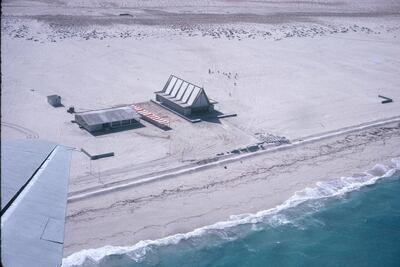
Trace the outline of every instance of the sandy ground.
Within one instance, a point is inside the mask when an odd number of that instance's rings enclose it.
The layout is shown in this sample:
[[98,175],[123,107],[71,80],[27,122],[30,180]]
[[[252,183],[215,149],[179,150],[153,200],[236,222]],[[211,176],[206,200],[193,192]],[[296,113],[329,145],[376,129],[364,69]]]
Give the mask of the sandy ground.
[[65,255],[87,248],[93,248],[109,245],[132,245],[143,239],[156,239],[178,233],[185,233],[205,225],[227,220],[231,214],[253,213],[274,207],[292,196],[294,192],[313,185],[317,182],[347,176],[370,169],[378,162],[388,164],[392,158],[398,158],[400,154],[400,123],[366,130],[273,153],[268,153],[244,160],[240,160],[227,164],[222,164],[206,170],[139,186],[70,203],[66,226]]
[[[2,60],[1,139],[38,138],[50,140],[75,148],[71,167],[70,196],[114,183],[147,176],[173,168],[180,168],[206,160],[213,160],[219,154],[229,155],[232,150],[260,143],[260,133],[283,136],[292,141],[325,132],[400,115],[400,4],[396,1],[114,1],[27,1],[9,0],[2,2],[2,25],[1,46]],[[366,169],[395,155],[399,141],[396,134],[384,144],[379,136],[356,149],[350,146],[345,157],[340,157],[342,150],[324,158],[313,153],[325,147],[326,141],[299,149],[288,156],[284,152],[232,164],[227,170],[212,169],[101,197],[69,204],[66,234],[66,255],[79,249],[109,244],[130,244],[142,238],[154,238],[225,219],[228,215],[268,208],[289,196],[295,191],[316,181]],[[171,120],[171,131],[164,131],[144,122],[143,128],[96,136],[78,128],[65,109],[72,105],[79,111],[150,101],[163,86],[171,73],[204,87],[208,95],[219,102],[217,109],[227,113],[238,113],[237,117],[192,124],[165,110],[149,105],[150,109]],[[268,171],[259,174],[264,177],[274,176],[275,180],[256,180],[257,174],[246,175],[246,183],[228,183],[215,189],[173,194],[164,203],[164,197],[154,198],[139,209],[136,204],[118,205],[133,195],[139,198],[178,188],[201,187],[212,183],[213,179],[232,180],[236,176],[285,161],[287,156],[297,163],[296,154],[316,156],[299,165],[298,174],[294,175],[295,167],[281,166],[279,173]],[[81,147],[92,153],[115,152],[115,157],[92,161],[80,152]],[[46,103],[46,95],[61,94],[65,107],[55,109]],[[132,223],[125,225],[121,223],[111,232],[114,214]],[[168,225],[181,207],[186,207],[184,217]],[[379,94],[394,98],[394,103],[382,105]],[[261,196],[252,201],[247,191]],[[214,202],[202,206],[210,194]],[[279,197],[270,190],[256,190],[275,187]],[[196,218],[185,226],[184,221],[191,216]],[[150,228],[157,221],[163,227]],[[323,160],[321,167],[310,165]],[[302,177],[296,182],[294,176]],[[252,204],[246,208],[246,201]]]

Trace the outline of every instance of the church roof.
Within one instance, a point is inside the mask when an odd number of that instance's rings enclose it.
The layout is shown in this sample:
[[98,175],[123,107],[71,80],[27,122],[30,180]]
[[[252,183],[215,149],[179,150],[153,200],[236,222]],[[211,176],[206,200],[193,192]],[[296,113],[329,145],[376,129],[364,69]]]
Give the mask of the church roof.
[[162,91],[156,93],[182,106],[187,107],[193,107],[210,105],[210,101],[207,96],[203,88],[194,84],[177,77],[172,74],[169,78]]

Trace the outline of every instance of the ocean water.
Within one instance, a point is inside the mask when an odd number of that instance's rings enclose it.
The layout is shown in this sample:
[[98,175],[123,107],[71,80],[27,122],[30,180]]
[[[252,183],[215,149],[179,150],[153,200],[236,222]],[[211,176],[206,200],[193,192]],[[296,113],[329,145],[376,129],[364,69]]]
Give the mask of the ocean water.
[[398,158],[392,166],[377,165],[366,173],[351,177],[347,177],[319,183],[314,187],[301,190],[281,205],[272,209],[253,214],[244,214],[231,217],[228,221],[197,229],[192,232],[152,241],[143,241],[131,247],[107,247],[79,252],[64,260],[63,266],[133,266],[157,266],[161,267],[184,266],[400,266],[400,166]]

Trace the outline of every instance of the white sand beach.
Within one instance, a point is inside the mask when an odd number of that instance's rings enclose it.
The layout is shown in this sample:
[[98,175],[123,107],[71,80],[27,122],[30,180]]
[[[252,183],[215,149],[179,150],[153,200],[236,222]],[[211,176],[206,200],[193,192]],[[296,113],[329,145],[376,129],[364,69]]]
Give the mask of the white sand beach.
[[[365,171],[380,163],[389,165],[392,158],[400,157],[400,4],[394,1],[243,1],[154,1],[61,1],[56,2],[3,0],[1,47],[2,66],[1,139],[38,138],[53,141],[75,149],[72,160],[64,251],[65,257],[83,249],[102,247],[106,245],[132,245],[141,240],[160,238],[226,220],[232,215],[255,212],[276,206],[300,190],[322,181]],[[141,103],[154,112],[170,120],[172,130],[165,131],[145,122],[141,128],[94,136],[71,122],[75,118],[65,110],[71,106],[80,111],[135,104]],[[154,92],[161,90],[172,73],[204,88],[211,99],[218,101],[216,109],[225,113],[237,113],[236,117],[192,123],[148,101],[155,99]],[[269,135],[286,137],[292,144],[266,144],[261,137]],[[46,95],[60,94],[64,107],[54,108],[47,103]],[[114,157],[92,160],[81,152],[82,148],[94,154],[114,152]],[[236,154],[231,152],[262,143],[265,150]],[[382,104],[378,94],[394,99],[392,103]]]

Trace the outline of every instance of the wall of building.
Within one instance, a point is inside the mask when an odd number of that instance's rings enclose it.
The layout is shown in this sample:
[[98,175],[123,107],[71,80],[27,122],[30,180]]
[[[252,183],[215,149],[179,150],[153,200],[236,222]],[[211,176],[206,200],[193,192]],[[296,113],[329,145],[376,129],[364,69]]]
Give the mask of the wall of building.
[[100,124],[96,125],[92,125],[87,128],[86,129],[91,132],[94,132],[103,130],[103,124]]
[[76,123],[77,123],[84,128],[89,131],[90,131],[89,127],[84,121],[78,114],[75,114],[75,119]]
[[[78,115],[80,114],[76,114],[75,117],[75,121],[81,126],[90,132],[100,131],[102,130],[106,130],[106,129],[103,125],[103,123],[94,125],[87,125],[83,119]],[[109,124],[109,128],[115,128],[124,127],[137,124],[137,126],[140,122],[140,120],[130,119],[131,120],[115,121],[117,122],[107,123]]]
[[208,100],[204,92],[202,92],[194,102],[191,106],[193,108],[191,109],[202,110],[207,111],[209,106],[210,105]]

